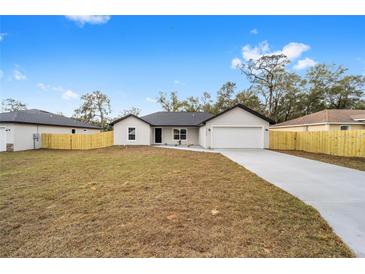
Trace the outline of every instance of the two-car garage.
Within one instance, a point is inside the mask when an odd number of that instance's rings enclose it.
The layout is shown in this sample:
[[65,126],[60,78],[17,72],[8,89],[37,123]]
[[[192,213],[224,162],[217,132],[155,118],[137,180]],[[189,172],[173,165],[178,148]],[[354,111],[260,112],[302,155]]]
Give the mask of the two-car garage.
[[269,132],[269,126],[272,121],[266,117],[240,104],[229,109],[210,118],[204,122],[201,130],[200,131],[200,145],[207,148],[220,149],[226,148],[259,149],[268,148]]
[[250,126],[245,127],[235,126],[236,127],[230,126],[213,126],[211,130],[212,130],[212,143],[211,147],[214,148],[264,148],[264,141],[263,134],[264,136],[264,131],[263,127],[248,127]]

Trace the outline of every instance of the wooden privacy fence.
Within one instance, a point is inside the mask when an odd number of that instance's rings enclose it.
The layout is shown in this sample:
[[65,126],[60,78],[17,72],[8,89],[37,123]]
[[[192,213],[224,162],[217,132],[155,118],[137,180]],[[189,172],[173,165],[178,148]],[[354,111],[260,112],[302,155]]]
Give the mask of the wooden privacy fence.
[[357,157],[365,157],[365,130],[353,130],[349,131],[329,131],[307,132],[298,132],[276,131],[270,131],[269,136],[270,143],[269,145],[270,149],[287,150],[298,150],[316,153],[322,153],[340,156]]
[[55,149],[83,150],[99,148],[111,146],[113,145],[113,131],[108,131],[110,132],[105,132],[93,134],[42,134],[41,136],[42,148]]

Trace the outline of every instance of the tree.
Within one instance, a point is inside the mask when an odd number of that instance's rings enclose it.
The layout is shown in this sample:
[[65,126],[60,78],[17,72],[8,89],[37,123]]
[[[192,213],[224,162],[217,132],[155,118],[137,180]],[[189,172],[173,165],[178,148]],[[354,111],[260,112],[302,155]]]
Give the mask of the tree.
[[256,60],[250,60],[246,63],[241,64],[239,67],[241,71],[247,78],[250,82],[252,86],[256,86],[256,89],[259,90],[264,99],[265,113],[270,117],[272,117],[274,113],[274,100],[278,101],[277,97],[282,94],[281,86],[283,83],[283,79],[286,74],[285,66],[290,63],[290,62],[286,56],[282,54],[276,55],[265,55]]
[[213,113],[214,111],[214,106],[212,103],[211,95],[207,92],[204,92],[202,96],[200,98],[191,96],[187,98],[187,99],[183,101],[183,110],[189,112],[206,112]]
[[214,108],[213,101],[211,98],[211,96],[208,92],[204,92],[202,96],[201,97],[201,109],[203,112],[207,112],[212,113],[214,112]]
[[122,117],[126,116],[130,114],[132,114],[136,116],[137,116],[141,113],[141,109],[136,107],[133,107],[129,109],[125,109],[120,113],[120,117]]
[[20,101],[16,100],[12,98],[9,98],[2,100],[2,104],[1,102],[2,108],[2,112],[6,112],[17,111],[26,110],[27,108],[26,104]]
[[358,75],[346,75],[348,69],[342,66],[329,65],[323,64],[319,64],[309,69],[306,75],[306,88],[307,90],[305,98],[305,114],[316,112],[326,108],[343,109],[348,109],[361,107],[363,104],[364,99],[363,99],[365,83],[365,77]]
[[339,67],[334,70],[328,66],[324,64],[318,64],[308,70],[305,76],[306,84],[306,90],[307,90],[305,98],[305,108],[304,113],[308,114],[322,110],[327,107],[326,100],[326,95],[333,84],[340,75],[345,71],[343,67]]
[[157,101],[165,111],[169,112],[173,112],[180,111],[182,108],[184,104],[183,102],[178,99],[176,90],[167,95],[166,93],[162,92],[159,93],[159,98],[158,96]]
[[235,104],[242,104],[248,107],[249,108],[259,112],[261,112],[263,108],[261,101],[257,93],[257,91],[252,88],[249,88],[251,89],[240,91],[240,92],[236,94],[235,100]]
[[201,105],[199,97],[195,97],[191,96],[189,97],[183,101],[183,110],[187,112],[197,112],[202,111],[202,105]]
[[236,84],[232,82],[226,82],[219,90],[217,93],[217,98],[216,102],[214,106],[214,113],[218,113],[227,109],[233,106],[234,102],[233,97],[235,92]]
[[106,128],[108,119],[107,115],[108,116],[111,112],[110,104],[110,100],[107,95],[99,91],[95,91],[90,93],[87,93],[81,96],[82,104],[79,108],[74,111],[74,117],[83,121],[100,125],[102,128]]
[[282,96],[278,97],[278,101],[273,102],[275,106],[274,110],[274,114],[273,119],[278,122],[282,122],[291,119],[296,118],[303,115],[304,109],[305,107],[303,103],[304,101],[304,85],[305,81],[298,75],[294,73],[288,73],[285,78],[283,86],[283,92]]
[[329,108],[344,109],[349,109],[356,108],[359,102],[364,101],[362,98],[364,94],[365,80],[365,76],[354,75],[346,76],[339,80],[329,91],[326,96],[327,102]]

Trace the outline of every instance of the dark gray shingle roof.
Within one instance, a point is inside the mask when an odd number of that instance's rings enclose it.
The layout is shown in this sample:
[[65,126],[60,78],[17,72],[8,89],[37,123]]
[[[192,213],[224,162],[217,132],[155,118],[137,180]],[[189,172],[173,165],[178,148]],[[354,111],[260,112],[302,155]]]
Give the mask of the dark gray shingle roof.
[[143,120],[152,125],[157,126],[197,126],[207,119],[213,116],[213,114],[206,112],[156,112],[139,118]]
[[36,109],[31,109],[29,110],[19,111],[0,113],[0,122],[3,123],[5,122],[10,123],[15,123],[38,124],[47,125],[64,126],[71,127],[88,128],[99,129],[100,127],[92,125],[70,118],[55,114],[49,112]]

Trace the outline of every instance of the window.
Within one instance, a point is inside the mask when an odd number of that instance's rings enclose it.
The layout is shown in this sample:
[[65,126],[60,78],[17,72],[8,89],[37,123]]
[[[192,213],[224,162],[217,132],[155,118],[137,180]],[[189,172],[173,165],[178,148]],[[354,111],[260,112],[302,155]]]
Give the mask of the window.
[[340,128],[340,130],[349,130],[349,126],[345,125],[341,125]]
[[128,140],[135,140],[136,136],[135,131],[136,133],[136,129],[134,128],[128,128]]
[[176,140],[180,140],[180,133],[179,129],[174,129],[173,132],[173,139]]
[[75,134],[76,133],[76,129],[72,129],[72,134]]
[[187,138],[187,129],[173,129],[173,139],[176,140],[186,140]]
[[186,134],[187,136],[186,132],[186,129],[180,129],[180,139],[182,140],[186,140]]

